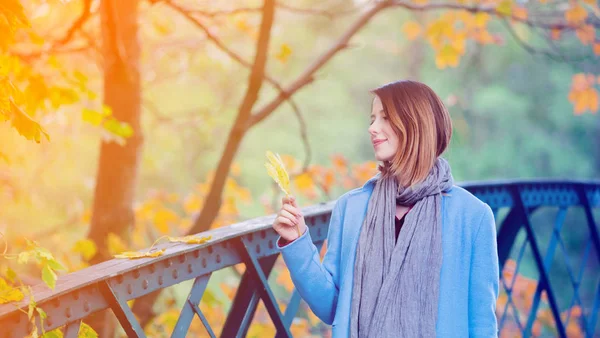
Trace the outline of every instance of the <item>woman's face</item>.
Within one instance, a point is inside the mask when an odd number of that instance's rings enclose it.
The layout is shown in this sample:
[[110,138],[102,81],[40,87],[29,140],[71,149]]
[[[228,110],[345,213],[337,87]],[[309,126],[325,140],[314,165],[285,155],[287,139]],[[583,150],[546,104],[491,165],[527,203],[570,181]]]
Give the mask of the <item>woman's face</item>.
[[382,103],[379,97],[375,95],[372,105],[372,109],[370,119],[371,123],[368,129],[374,149],[376,161],[391,161],[398,150],[399,142],[399,138],[394,131],[386,113],[384,112]]

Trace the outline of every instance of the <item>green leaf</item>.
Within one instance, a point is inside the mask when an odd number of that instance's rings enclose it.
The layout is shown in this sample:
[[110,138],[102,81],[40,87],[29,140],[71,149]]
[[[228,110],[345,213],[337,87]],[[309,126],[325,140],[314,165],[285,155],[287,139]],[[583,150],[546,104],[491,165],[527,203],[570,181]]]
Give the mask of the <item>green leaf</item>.
[[52,269],[58,271],[64,271],[67,269],[59,263],[56,259],[51,259],[53,260],[46,260],[45,259],[44,264],[46,264]]
[[47,314],[46,313],[42,308],[36,307],[36,309],[35,309],[38,313],[42,319],[46,319],[47,318]]
[[82,322],[81,322],[78,338],[98,338],[98,336],[97,332],[88,325]]
[[34,299],[33,292],[32,292],[30,287],[28,287],[28,294],[30,298],[28,306],[28,318],[31,320],[33,316],[34,312],[34,310],[37,306],[37,304]]
[[55,273],[50,267],[48,264],[45,264],[42,269],[42,279],[46,285],[52,289],[53,290],[55,289],[57,277]]
[[30,251],[19,252],[17,259],[18,264],[24,264],[28,263],[31,258],[35,256],[35,254],[34,252],[30,250]]

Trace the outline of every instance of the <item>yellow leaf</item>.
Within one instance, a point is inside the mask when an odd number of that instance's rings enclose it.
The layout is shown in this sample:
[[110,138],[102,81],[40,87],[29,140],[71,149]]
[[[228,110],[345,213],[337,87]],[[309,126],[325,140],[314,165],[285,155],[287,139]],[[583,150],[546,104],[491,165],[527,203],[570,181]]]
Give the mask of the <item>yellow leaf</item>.
[[502,14],[500,15],[510,16],[512,11],[512,1],[508,0],[505,0],[501,2],[496,8],[497,13]]
[[278,154],[276,155],[271,152],[272,151],[267,151],[266,155],[270,162],[264,164],[269,175],[279,186],[286,195],[290,195],[290,183],[289,176],[281,159]]
[[160,250],[156,250],[151,252],[137,252],[127,251],[117,255],[114,255],[115,258],[119,258],[134,259],[150,257],[157,257],[161,256],[164,252],[164,248]]
[[568,23],[574,26],[578,25],[584,22],[588,15],[588,14],[585,8],[578,3],[574,3],[576,4],[568,10],[565,11],[565,18]]
[[184,205],[184,209],[187,214],[191,214],[196,212],[199,211],[203,204],[203,201],[195,194],[191,193],[185,198]]
[[289,60],[288,59],[292,52],[292,50],[289,45],[288,45],[284,43],[281,46],[279,51],[275,56],[280,62],[285,63]]
[[156,227],[161,233],[165,234],[169,232],[169,225],[177,223],[179,219],[178,215],[169,209],[164,208],[155,213],[154,219],[154,223]]
[[7,303],[21,301],[24,297],[23,293],[18,289],[11,286],[2,278],[0,276],[0,304],[5,304]]
[[78,338],[98,338],[98,333],[86,323],[81,322],[79,331],[78,336]]
[[72,251],[76,253],[80,253],[84,260],[89,260],[96,254],[97,250],[96,244],[91,240],[89,239],[82,239],[78,241],[77,241],[74,246],[73,245]]
[[127,246],[126,244],[121,237],[116,234],[111,232],[107,236],[107,244],[109,252],[109,253],[114,254],[120,252],[126,251],[127,250]]
[[475,26],[480,29],[485,28],[490,19],[490,15],[488,13],[482,12],[478,12],[478,13],[474,15],[475,22]]
[[314,182],[310,174],[306,173],[302,173],[295,178],[294,182],[297,188],[302,191],[306,191],[312,189],[314,186]]
[[193,235],[188,235],[190,236],[178,237],[171,237],[169,236],[168,238],[170,242],[179,242],[189,244],[201,244],[205,243],[210,240],[213,236],[197,237]]
[[46,137],[47,140],[50,140],[48,133],[37,122],[32,119],[24,112],[17,106],[11,101],[11,123],[14,128],[23,136],[29,140],[34,140],[38,143],[40,143],[42,135]]
[[421,35],[422,31],[422,29],[421,25],[414,21],[408,21],[402,26],[402,30],[409,40],[414,40]]
[[459,60],[459,51],[450,45],[446,45],[436,54],[436,64],[438,68],[443,69],[449,66],[454,67],[458,66]]
[[165,36],[173,33],[175,26],[173,20],[169,19],[169,16],[159,15],[161,16],[153,16],[152,19],[152,24],[153,26],[160,35]]

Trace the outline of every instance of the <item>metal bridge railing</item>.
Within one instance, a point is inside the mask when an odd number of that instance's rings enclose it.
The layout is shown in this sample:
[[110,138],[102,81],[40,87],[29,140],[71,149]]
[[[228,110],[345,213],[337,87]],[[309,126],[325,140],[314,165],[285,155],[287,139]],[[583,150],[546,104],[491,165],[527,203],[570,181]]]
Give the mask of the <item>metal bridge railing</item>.
[[[499,302],[497,311],[501,330],[511,327],[528,337],[535,331],[536,319],[542,307],[548,307],[552,329],[556,336],[566,337],[569,325],[577,325],[586,337],[600,336],[600,330],[597,326],[600,304],[600,242],[598,223],[593,216],[600,210],[600,181],[506,181],[460,184],[492,207],[498,227],[498,248],[501,272],[507,262],[515,262],[513,275],[502,273],[500,277],[504,302]],[[216,335],[200,309],[199,304],[212,272],[243,262],[246,267],[235,296],[220,336],[225,337],[244,336],[248,330],[259,300],[263,300],[279,337],[292,337],[289,328],[300,304],[300,296],[295,290],[283,314],[267,281],[278,255],[276,246],[277,234],[271,227],[275,215],[270,215],[202,233],[213,238],[204,244],[167,243],[156,245],[157,249],[164,249],[165,253],[159,257],[130,260],[114,259],[59,277],[54,292],[42,284],[32,287],[37,304],[48,314],[43,329],[47,331],[64,326],[64,336],[68,338],[76,337],[81,321],[94,312],[110,308],[129,337],[145,337],[143,330],[127,304],[128,301],[187,280],[195,280],[173,331],[172,337],[185,337],[194,316],[199,316],[211,337]],[[571,209],[583,210],[584,223],[579,225],[589,234],[582,248],[580,270],[572,270],[561,234],[567,213]],[[24,338],[31,330],[26,314],[18,309],[27,309],[27,300],[17,304],[0,305],[0,337]],[[330,214],[334,205],[333,201],[304,209],[306,221],[313,240],[320,250],[327,236]],[[537,269],[534,288],[525,313],[520,313],[515,303],[515,278],[525,256],[529,256],[529,265]],[[567,260],[570,291],[555,289],[553,263],[560,252]],[[582,275],[585,268],[593,270],[586,277],[585,286],[592,285],[591,305],[586,303],[581,298]],[[541,209],[557,211],[550,224],[537,224],[532,220]],[[579,305],[580,311],[576,316],[563,311]],[[566,293],[573,296],[569,301],[562,301],[560,296]],[[549,237],[548,245],[541,239]],[[43,331],[38,320],[38,332]]]

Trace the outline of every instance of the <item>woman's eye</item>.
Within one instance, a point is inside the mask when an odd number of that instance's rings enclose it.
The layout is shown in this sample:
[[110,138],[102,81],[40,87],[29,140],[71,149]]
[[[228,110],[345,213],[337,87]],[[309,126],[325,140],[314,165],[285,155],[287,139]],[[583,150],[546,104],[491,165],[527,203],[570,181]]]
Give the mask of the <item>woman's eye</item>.
[[382,116],[383,119],[386,120],[389,118],[386,116]]

